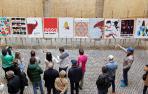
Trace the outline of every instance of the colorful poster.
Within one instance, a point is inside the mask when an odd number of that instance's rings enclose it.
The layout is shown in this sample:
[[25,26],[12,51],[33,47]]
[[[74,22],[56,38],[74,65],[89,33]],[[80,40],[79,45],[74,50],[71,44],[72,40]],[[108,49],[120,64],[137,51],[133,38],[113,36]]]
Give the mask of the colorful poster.
[[27,35],[26,22],[26,18],[21,18],[13,17],[15,18],[11,18],[11,29],[12,35],[17,37],[22,36],[23,36]]
[[75,37],[78,38],[88,38],[88,31],[89,19],[85,18],[75,18]]
[[125,38],[129,38],[133,37],[134,31],[134,19],[123,19],[125,20],[121,20],[121,31],[120,36]]
[[134,36],[136,38],[148,38],[148,19],[144,18],[138,18],[136,21],[136,30]]
[[44,37],[53,38],[58,38],[58,19],[56,18],[44,18]]
[[104,32],[104,39],[105,39],[119,38],[120,37],[120,33],[121,27],[120,29],[121,23],[119,19],[105,19],[105,23]]
[[10,18],[6,17],[0,17],[0,37],[3,36],[11,35],[10,34]]
[[102,18],[90,18],[89,21],[89,38],[102,38],[103,33],[104,29],[104,19]]
[[59,18],[59,37],[62,38],[73,38],[73,18]]
[[43,37],[42,26],[42,18],[27,18],[27,28],[28,36],[33,37]]

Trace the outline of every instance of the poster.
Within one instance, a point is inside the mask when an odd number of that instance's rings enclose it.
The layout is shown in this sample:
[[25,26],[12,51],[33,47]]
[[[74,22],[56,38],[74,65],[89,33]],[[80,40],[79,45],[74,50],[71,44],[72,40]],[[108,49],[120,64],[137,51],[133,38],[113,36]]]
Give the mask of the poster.
[[17,37],[22,36],[20,37],[27,35],[26,22],[26,18],[20,18],[22,17],[17,18],[19,17],[13,17],[15,18],[11,18],[11,31],[13,36]]
[[10,18],[6,17],[0,17],[0,37],[10,35]]
[[103,33],[104,29],[104,19],[102,18],[90,18],[89,21],[89,38],[100,38],[98,39],[102,38]]
[[78,38],[88,38],[88,31],[89,19],[85,18],[75,18],[75,37]]
[[148,19],[144,18],[138,18],[136,21],[136,28],[134,36],[136,38],[148,38]]
[[59,18],[59,37],[62,38],[73,38],[73,18]]
[[27,18],[27,30],[28,36],[33,37],[43,37],[42,24],[42,18]]
[[58,38],[58,19],[56,18],[44,18],[44,37],[53,38]]
[[123,19],[125,20],[121,20],[121,31],[120,36],[126,38],[132,38],[134,33],[134,19]]
[[121,23],[119,19],[105,19],[104,33],[104,39],[120,38],[118,37],[120,37],[120,33],[121,27],[120,29]]

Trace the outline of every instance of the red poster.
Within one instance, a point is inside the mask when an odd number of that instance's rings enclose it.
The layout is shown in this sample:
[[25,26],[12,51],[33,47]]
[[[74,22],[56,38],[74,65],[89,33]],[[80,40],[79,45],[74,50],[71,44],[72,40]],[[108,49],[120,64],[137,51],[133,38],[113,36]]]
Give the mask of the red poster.
[[49,33],[56,33],[57,31],[58,26],[57,19],[58,18],[44,18],[44,31],[45,35],[47,33],[51,34]]

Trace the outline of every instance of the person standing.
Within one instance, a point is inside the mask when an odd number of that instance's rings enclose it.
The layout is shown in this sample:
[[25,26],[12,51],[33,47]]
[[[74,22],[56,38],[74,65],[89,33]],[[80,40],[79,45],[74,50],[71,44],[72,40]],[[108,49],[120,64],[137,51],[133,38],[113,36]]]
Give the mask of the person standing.
[[118,44],[117,46],[118,46],[122,49],[127,53],[126,57],[124,58],[123,67],[123,80],[121,80],[121,84],[120,85],[121,87],[125,87],[128,86],[128,73],[131,67],[133,62],[134,62],[134,48],[130,47],[127,48],[127,49]]
[[115,79],[116,75],[115,77],[117,68],[118,67],[117,62],[114,61],[114,56],[113,55],[109,55],[108,58],[108,63],[105,65],[108,70],[108,75],[111,77],[112,81],[111,79],[112,85],[112,94],[115,94]]
[[28,66],[27,73],[29,78],[33,85],[33,88],[34,94],[37,94],[37,87],[39,86],[41,94],[44,94],[43,89],[41,77],[41,75],[43,72],[43,71],[40,66],[36,63],[36,58],[35,57],[31,57],[30,60],[30,64]]
[[143,78],[144,82],[143,94],[147,94],[146,91],[147,93],[148,83],[148,66],[147,64],[144,68],[145,73],[146,72]]
[[58,63],[60,64],[59,68],[59,72],[62,70],[67,71],[68,67],[70,64],[70,60],[69,53],[65,52],[64,48],[62,47],[60,47],[59,50],[61,54],[58,58],[59,62]]
[[7,70],[6,75],[8,79],[8,84],[7,82],[8,89],[8,93],[11,94],[19,94],[20,87],[21,83],[20,82],[20,78],[18,76],[14,75],[14,72],[12,71],[8,71]]
[[54,65],[53,58],[51,52],[46,52],[46,57],[45,62],[46,66],[45,70],[46,69],[50,68],[48,67],[49,63],[52,63],[54,67]]
[[67,79],[66,76],[66,72],[63,70],[61,70],[59,74],[59,76],[60,77],[56,78],[55,83],[56,84],[54,84],[56,89],[56,93],[54,94],[67,94],[68,87],[68,83],[69,84]]
[[75,60],[71,60],[72,66],[69,70],[68,75],[69,79],[70,79],[71,93],[72,94],[74,94],[74,90],[76,90],[76,94],[79,94],[79,83],[82,78],[82,70],[79,66],[78,68],[77,61]]
[[31,50],[30,54],[32,58],[33,56],[36,60],[36,63],[38,64],[42,63],[41,62],[40,58],[36,56],[36,52],[33,50]]
[[51,94],[51,88],[53,90],[53,94],[56,94],[55,85],[54,87],[55,80],[58,76],[59,78],[59,74],[57,70],[53,69],[53,63],[49,63],[47,67],[48,67],[47,71],[46,69],[44,73],[45,87],[47,88],[47,92],[49,92],[46,94]]
[[111,85],[111,80],[112,80],[108,74],[107,71],[108,71],[106,67],[104,65],[102,68],[102,74],[100,74],[96,82],[97,87],[98,91],[98,94],[107,94],[108,93],[108,89]]
[[82,78],[80,82],[80,84],[79,86],[81,86],[78,88],[82,89],[84,81],[84,77],[86,69],[86,65],[88,57],[84,54],[84,51],[81,47],[79,50],[78,62],[78,66],[81,67],[83,75],[82,74]]

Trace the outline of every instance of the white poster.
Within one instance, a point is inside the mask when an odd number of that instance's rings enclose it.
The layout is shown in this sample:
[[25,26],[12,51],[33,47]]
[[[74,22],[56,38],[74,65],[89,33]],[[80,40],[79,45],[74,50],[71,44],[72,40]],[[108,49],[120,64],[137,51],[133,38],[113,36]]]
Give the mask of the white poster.
[[73,26],[74,22],[73,24],[73,18],[59,18],[59,37],[62,38],[73,38],[74,33],[73,35],[73,28],[74,30]]
[[31,37],[43,37],[43,32],[42,29],[43,31],[42,24],[42,18],[27,18],[27,26],[28,36]]

